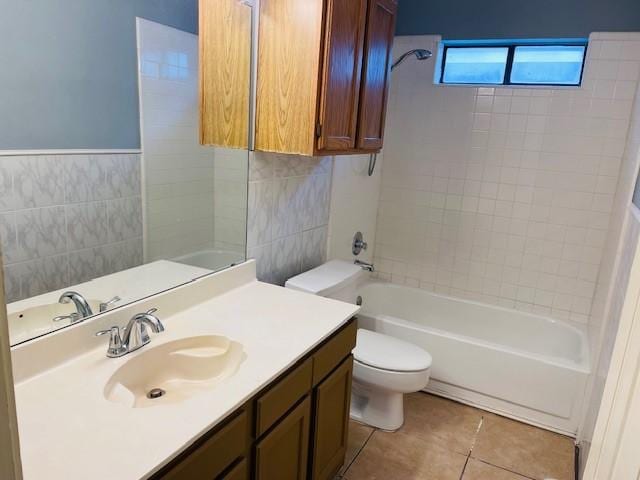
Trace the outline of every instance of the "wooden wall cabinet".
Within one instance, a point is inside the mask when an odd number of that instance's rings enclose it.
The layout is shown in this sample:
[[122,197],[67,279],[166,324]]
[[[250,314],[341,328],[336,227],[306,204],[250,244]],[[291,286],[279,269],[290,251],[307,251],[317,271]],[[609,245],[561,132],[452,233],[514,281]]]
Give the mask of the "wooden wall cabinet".
[[397,8],[397,0],[261,0],[259,18],[256,118],[256,149],[262,151],[308,155],[374,153],[382,148],[391,59],[391,53]]
[[332,480],[344,462],[347,442],[353,361],[351,354],[356,342],[356,324],[354,319],[259,393],[219,426],[203,436],[186,452],[154,476],[152,480]]

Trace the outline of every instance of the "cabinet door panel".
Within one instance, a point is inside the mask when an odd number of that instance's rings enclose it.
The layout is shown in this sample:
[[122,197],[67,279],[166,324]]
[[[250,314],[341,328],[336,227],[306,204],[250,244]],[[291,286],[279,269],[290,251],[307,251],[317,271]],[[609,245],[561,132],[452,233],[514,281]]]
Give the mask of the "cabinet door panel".
[[325,34],[319,118],[320,129],[317,149],[326,151],[354,149],[356,140],[359,100],[366,11],[366,0],[327,0]]
[[353,359],[350,355],[329,377],[317,387],[314,398],[314,410],[315,414],[313,436],[312,480],[318,480],[333,479],[344,462],[347,445]]
[[305,480],[308,466],[309,435],[311,408],[309,397],[307,397],[268,434],[258,444],[256,448],[256,480]]
[[397,4],[395,0],[369,0],[369,6],[367,16],[367,27],[364,51],[364,61],[361,95],[359,111],[358,136],[357,146],[359,149],[378,150],[382,149],[389,86],[392,49],[396,22]]

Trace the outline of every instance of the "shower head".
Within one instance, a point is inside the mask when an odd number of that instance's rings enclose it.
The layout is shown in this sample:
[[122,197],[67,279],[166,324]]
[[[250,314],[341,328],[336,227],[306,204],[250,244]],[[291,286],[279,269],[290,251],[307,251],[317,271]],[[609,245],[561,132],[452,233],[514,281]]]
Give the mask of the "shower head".
[[407,52],[400,56],[393,64],[391,68],[392,71],[409,57],[412,55],[414,55],[418,61],[423,61],[428,59],[432,57],[432,53],[430,50],[422,49],[415,49]]

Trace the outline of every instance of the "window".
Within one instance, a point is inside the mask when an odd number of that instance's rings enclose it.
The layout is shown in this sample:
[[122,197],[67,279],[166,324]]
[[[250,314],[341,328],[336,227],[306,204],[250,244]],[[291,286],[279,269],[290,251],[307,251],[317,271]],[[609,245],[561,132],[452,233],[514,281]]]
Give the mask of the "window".
[[438,83],[449,84],[523,85],[576,86],[581,84],[587,44],[586,40],[549,44],[525,42],[507,44],[467,42],[453,42],[445,43],[443,48],[441,76]]

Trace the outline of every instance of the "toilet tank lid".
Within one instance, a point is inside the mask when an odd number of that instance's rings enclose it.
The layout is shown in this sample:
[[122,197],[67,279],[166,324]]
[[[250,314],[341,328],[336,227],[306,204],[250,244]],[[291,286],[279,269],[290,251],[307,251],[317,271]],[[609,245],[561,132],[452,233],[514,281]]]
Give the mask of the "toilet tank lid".
[[399,339],[383,334],[362,329],[358,329],[356,347],[353,351],[354,358],[358,361],[369,366],[383,370],[399,372],[414,372],[426,370],[430,368],[432,364],[432,358],[430,354],[421,348],[415,345]]
[[321,296],[327,296],[366,274],[360,267],[352,263],[340,260],[332,260],[320,266],[301,274],[291,278],[286,282],[285,287]]

